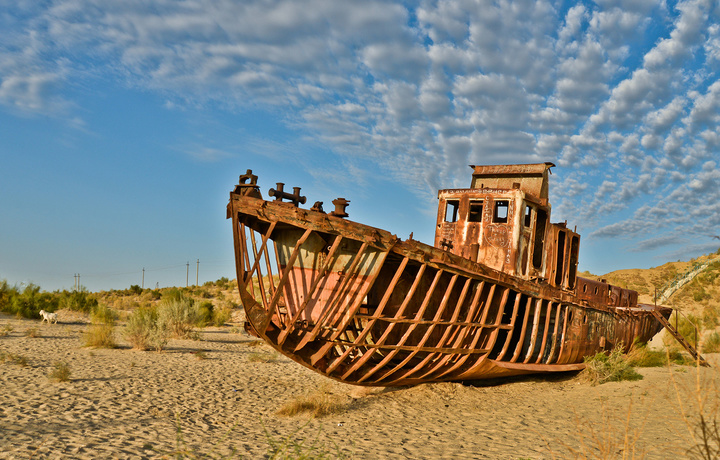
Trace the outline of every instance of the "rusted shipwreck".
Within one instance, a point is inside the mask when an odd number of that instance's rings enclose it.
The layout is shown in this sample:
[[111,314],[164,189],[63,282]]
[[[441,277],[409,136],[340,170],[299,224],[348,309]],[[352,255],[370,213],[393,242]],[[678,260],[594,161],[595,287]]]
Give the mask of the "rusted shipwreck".
[[318,201],[310,210],[298,207],[306,202],[297,187],[292,194],[284,191],[282,182],[268,192],[273,201],[263,199],[255,177],[249,169],[231,194],[226,217],[232,218],[238,287],[247,318],[246,328],[293,360],[331,378],[359,385],[403,385],[434,381],[470,380],[533,373],[583,369],[583,357],[623,344],[627,350],[635,341],[646,342],[665,326],[672,309],[637,303],[638,292],[577,276],[580,236],[564,223],[551,223],[548,196],[548,176],[552,163],[497,166],[473,166],[471,188],[440,190],[434,247],[409,238],[405,241],[386,231],[346,219],[347,199],[335,199],[336,210],[326,213]]

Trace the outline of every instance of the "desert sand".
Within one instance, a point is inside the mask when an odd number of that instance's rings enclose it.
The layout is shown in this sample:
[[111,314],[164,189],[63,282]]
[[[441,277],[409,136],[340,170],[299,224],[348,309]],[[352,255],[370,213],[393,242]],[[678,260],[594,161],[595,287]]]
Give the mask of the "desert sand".
[[[313,458],[489,458],[493,459],[554,458],[686,458],[695,442],[690,431],[697,422],[696,383],[699,376],[701,394],[708,397],[705,411],[713,417],[717,393],[718,369],[679,367],[638,369],[644,380],[590,386],[574,373],[485,382],[425,384],[413,387],[380,388],[351,386],[327,379],[281,356],[243,331],[241,326],[198,329],[199,340],[171,340],[164,352],[132,350],[122,336],[122,325],[117,328],[118,349],[83,348],[83,333],[89,328],[83,318],[61,313],[59,325],[0,315],[0,403],[0,458],[175,458],[179,454],[200,458],[273,458],[273,447],[284,447],[293,459],[299,451]],[[280,416],[277,409],[306,395],[325,391],[339,406],[333,414],[316,418],[308,415]],[[66,361],[71,371],[69,382],[57,382],[48,377],[57,361]],[[11,357],[25,357],[27,365],[17,364]],[[37,337],[29,337],[26,331],[36,329]]]

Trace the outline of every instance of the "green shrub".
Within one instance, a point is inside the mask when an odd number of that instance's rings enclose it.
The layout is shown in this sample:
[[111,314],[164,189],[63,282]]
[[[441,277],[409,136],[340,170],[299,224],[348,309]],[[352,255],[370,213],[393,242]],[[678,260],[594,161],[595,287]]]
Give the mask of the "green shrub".
[[209,324],[213,323],[214,311],[214,305],[210,301],[205,301],[200,304],[197,308],[197,312],[198,316],[197,321],[197,325],[201,327],[207,326]]
[[213,311],[212,323],[218,327],[222,326],[228,321],[229,321],[232,315],[232,308],[228,307],[222,307]]
[[127,325],[125,331],[125,336],[135,349],[144,350],[151,348],[160,351],[164,348],[167,343],[168,337],[168,331],[166,327],[157,320],[159,319],[157,308],[149,307],[140,307],[129,316]]
[[60,307],[76,311],[79,311],[87,313],[91,311],[98,306],[98,302],[94,295],[89,293],[86,288],[82,287],[78,290],[57,292],[59,299]]
[[92,323],[85,335],[85,346],[99,348],[115,348],[116,344],[114,334],[114,325],[116,318],[115,313],[108,307],[104,305],[98,305],[91,313],[90,318]]
[[684,365],[695,365],[695,362],[688,356],[676,350],[656,351],[648,349],[647,344],[635,344],[626,357],[630,365],[636,367],[656,367],[667,366],[669,362],[673,364]]
[[198,313],[194,305],[192,300],[182,296],[178,299],[172,297],[164,298],[160,303],[158,310],[158,322],[169,331],[170,336],[178,338],[192,338],[192,330],[198,321]]
[[716,353],[720,351],[720,334],[716,331],[714,331],[704,340],[702,348],[704,353]]
[[44,310],[48,312],[52,312],[58,310],[58,297],[50,293],[42,292],[39,286],[31,283],[27,285],[21,290],[16,286],[10,287],[4,279],[0,284],[0,311],[27,318],[36,319],[40,318],[39,311]]
[[584,360],[586,367],[582,374],[586,380],[595,385],[613,381],[634,380],[638,380],[642,379],[642,375],[636,372],[630,361],[622,354],[623,344],[618,344],[610,353],[600,352],[592,356],[585,357]]
[[173,287],[165,290],[162,294],[162,300],[167,302],[174,301],[189,300],[189,298],[185,295],[181,289]]
[[110,308],[106,305],[99,305],[91,311],[90,317],[92,324],[105,324],[114,325],[117,318],[117,314]]

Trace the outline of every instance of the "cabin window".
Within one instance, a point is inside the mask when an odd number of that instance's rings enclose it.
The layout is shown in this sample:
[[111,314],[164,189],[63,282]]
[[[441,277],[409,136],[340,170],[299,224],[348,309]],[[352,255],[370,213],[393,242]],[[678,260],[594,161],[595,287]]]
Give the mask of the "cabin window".
[[482,222],[483,201],[470,201],[469,211],[468,216],[468,222]]
[[524,224],[525,227],[531,227],[532,207],[526,205],[525,209]]
[[569,269],[568,286],[571,290],[574,288],[576,279],[579,247],[579,237],[575,235],[571,240],[570,256],[569,263]]
[[446,205],[445,222],[457,222],[459,205],[459,200],[447,200]]
[[543,210],[537,210],[535,234],[534,236],[533,265],[536,269],[540,269],[542,267],[543,257],[545,230],[547,219],[547,213]]
[[557,254],[556,265],[555,282],[556,286],[560,286],[562,282],[564,273],[565,250],[566,232],[559,232],[557,240],[556,253]]
[[495,201],[495,205],[493,221],[495,223],[507,223],[508,219],[508,214],[509,202],[506,200],[498,200],[500,201]]

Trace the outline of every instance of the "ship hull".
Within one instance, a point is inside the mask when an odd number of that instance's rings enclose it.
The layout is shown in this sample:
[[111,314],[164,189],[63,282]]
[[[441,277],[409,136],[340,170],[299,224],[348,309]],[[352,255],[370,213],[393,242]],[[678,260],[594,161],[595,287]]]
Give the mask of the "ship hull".
[[635,341],[646,342],[663,327],[652,315],[657,310],[667,319],[671,309],[646,305],[615,307],[578,299],[574,294],[548,285],[521,279],[411,239],[403,241],[385,231],[320,212],[300,209],[287,203],[232,193],[227,214],[233,221],[238,286],[249,330],[261,337],[282,354],[330,378],[357,385],[410,385],[424,382],[473,380],[531,373],[578,370],[584,368],[583,357],[621,345],[627,350]]

